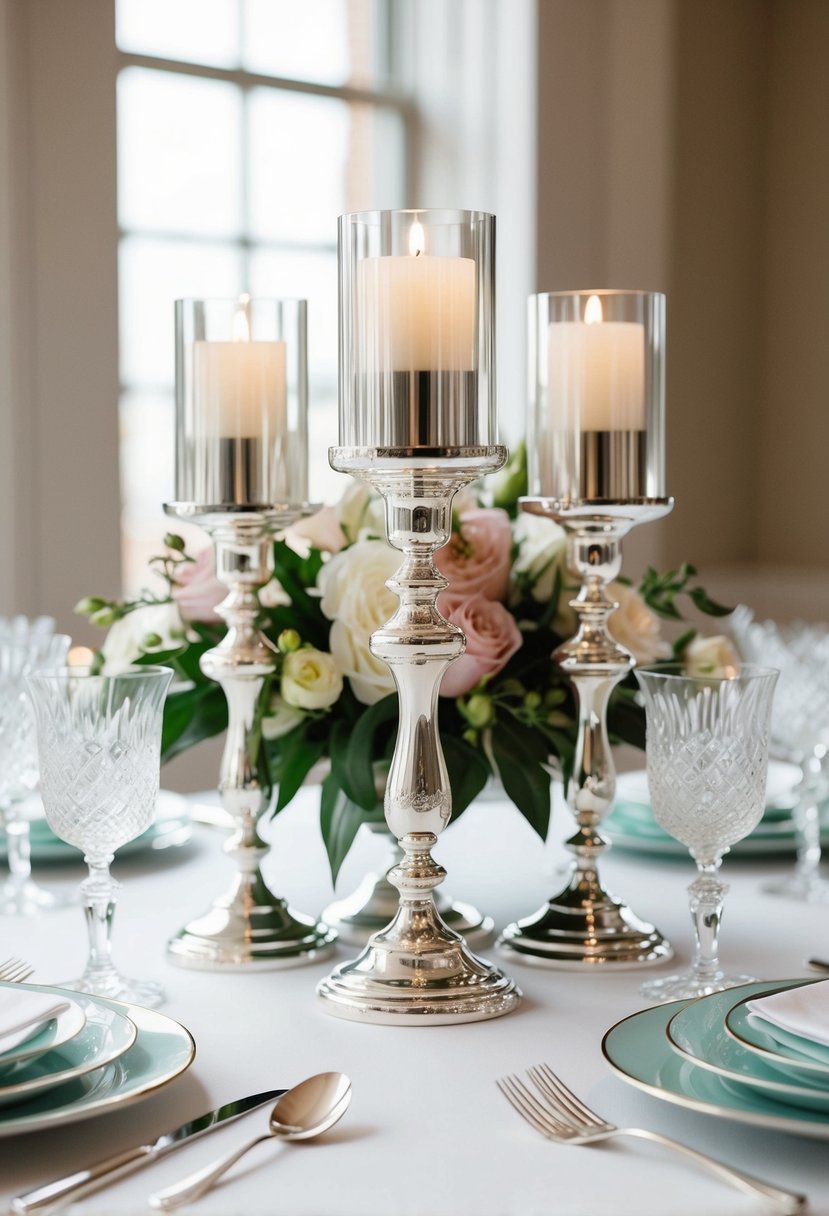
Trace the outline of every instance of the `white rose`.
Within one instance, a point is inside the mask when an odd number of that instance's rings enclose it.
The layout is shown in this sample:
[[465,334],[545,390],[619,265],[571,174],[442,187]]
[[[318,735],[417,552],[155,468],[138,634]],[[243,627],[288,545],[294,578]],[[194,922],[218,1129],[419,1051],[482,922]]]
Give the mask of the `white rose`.
[[339,525],[349,544],[371,538],[385,537],[385,511],[383,499],[372,490],[367,483],[352,478],[336,509]]
[[722,635],[708,637],[696,636],[684,650],[683,659],[687,675],[701,677],[720,677],[731,678],[737,676],[741,669],[741,660],[731,641]]
[[646,664],[670,657],[672,652],[669,644],[662,638],[659,618],[647,605],[635,589],[625,584],[613,582],[607,588],[608,597],[618,602],[619,606],[608,618],[609,632],[616,641],[630,652],[638,664]]
[[[101,649],[105,662],[106,674],[116,674],[133,664],[136,659],[149,652],[174,649],[185,640],[186,630],[176,604],[171,602],[140,607],[120,618],[111,627]],[[145,646],[146,640],[152,637],[161,639],[151,646]]]
[[295,522],[287,531],[286,536],[290,544],[299,538],[301,544],[292,546],[301,551],[307,551],[308,544],[320,550],[335,553],[339,551],[347,541],[341,528],[337,508],[330,506],[324,506],[313,515]]
[[259,590],[258,597],[261,605],[265,608],[272,608],[280,606],[285,606],[290,604],[290,598],[285,592],[281,585],[274,576]]
[[308,710],[329,708],[338,698],[343,688],[343,681],[332,655],[307,647],[288,654],[284,660],[281,678],[281,689],[282,697],[288,705]]
[[552,596],[556,572],[565,569],[566,559],[566,534],[563,528],[554,521],[544,517],[522,512],[515,522],[513,535],[520,548],[513,566],[514,573],[524,575],[532,581],[531,595],[537,602],[548,602]]
[[279,694],[273,694],[270,699],[268,714],[262,718],[261,731],[264,738],[268,740],[275,740],[293,730],[306,716],[300,711],[287,704]]
[[388,665],[369,652],[370,635],[388,620],[398,608],[398,598],[384,584],[400,566],[400,555],[383,540],[364,540],[332,557],[319,573],[318,586],[322,593],[321,606],[324,615],[333,622],[329,640],[330,649],[339,670],[349,678],[354,695],[364,704],[372,704],[394,690],[395,685]]

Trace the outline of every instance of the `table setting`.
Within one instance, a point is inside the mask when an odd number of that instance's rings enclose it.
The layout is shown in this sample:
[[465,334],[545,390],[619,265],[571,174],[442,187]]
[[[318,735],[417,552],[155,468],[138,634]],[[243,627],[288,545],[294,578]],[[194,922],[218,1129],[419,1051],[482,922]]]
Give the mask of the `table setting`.
[[[823,1143],[829,1136],[829,983],[809,961],[825,953],[820,864],[829,653],[819,629],[807,633],[815,695],[805,701],[779,647],[705,592],[690,564],[630,581],[622,572],[625,536],[671,512],[664,458],[666,307],[661,293],[605,290],[540,293],[530,299],[528,438],[511,455],[499,441],[494,378],[495,217],[479,211],[357,212],[340,218],[340,422],[327,459],[353,481],[335,508],[308,501],[306,308],[303,300],[181,300],[176,303],[176,487],[165,514],[202,532],[202,550],[171,529],[151,567],[155,588],[128,599],[87,593],[75,611],[108,632],[99,648],[82,650],[41,620],[0,625],[0,807],[10,874],[0,969],[0,1137],[4,1142],[1,1198],[10,1212],[167,1212],[490,1213],[829,1212]],[[217,734],[225,740],[216,789],[185,797],[162,789],[164,761]],[[731,632],[708,637],[683,620],[683,602]],[[49,891],[40,899],[31,863],[48,871]]]

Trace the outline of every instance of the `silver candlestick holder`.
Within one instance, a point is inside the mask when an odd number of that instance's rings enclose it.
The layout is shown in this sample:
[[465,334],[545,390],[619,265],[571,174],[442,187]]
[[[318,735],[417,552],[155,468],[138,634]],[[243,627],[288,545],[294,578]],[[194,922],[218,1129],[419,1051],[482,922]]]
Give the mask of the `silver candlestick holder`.
[[568,533],[568,563],[581,579],[581,590],[571,603],[579,622],[576,635],[557,650],[553,656],[574,687],[578,703],[577,740],[572,774],[565,792],[578,829],[566,844],[575,858],[567,885],[535,914],[507,926],[498,942],[500,949],[531,963],[560,967],[639,966],[669,959],[673,950],[659,931],[603,888],[597,864],[608,843],[599,826],[614,802],[616,777],[607,728],[607,707],[614,688],[634,667],[633,657],[609,634],[608,618],[618,606],[606,589],[622,568],[622,539],[632,527],[670,512],[674,501],[664,495],[664,296],[649,293],[577,292],[539,295],[531,299],[531,366],[534,370],[528,444],[530,484],[535,493],[521,500],[522,510],[556,520]]
[[405,466],[427,458],[400,452],[335,449],[330,457],[333,467],[370,480],[385,498],[388,540],[404,554],[400,569],[387,585],[399,595],[400,607],[385,627],[372,634],[371,652],[390,664],[400,700],[398,737],[384,795],[386,820],[404,855],[387,876],[399,893],[399,905],[391,924],[373,935],[357,960],[340,965],[317,988],[329,1011],[343,1017],[377,1023],[453,1023],[491,1018],[512,1011],[521,996],[514,982],[487,962],[470,953],[460,935],[447,926],[436,909],[433,893],[446,874],[430,853],[451,816],[451,793],[437,728],[437,700],[441,679],[449,663],[461,655],[466,645],[463,633],[439,614],[435,601],[448,582],[434,566],[433,553],[448,541],[451,531],[451,503],[455,492],[470,481],[503,465],[506,450],[496,446],[478,450],[447,451],[420,469]]
[[319,509],[307,503],[307,400],[305,302],[242,299],[176,302],[176,384],[177,390],[176,501],[165,505],[168,514],[203,527],[215,545],[217,577],[230,592],[216,610],[229,626],[223,640],[201,657],[202,672],[221,685],[228,702],[228,725],[218,791],[234,827],[223,848],[237,870],[228,891],[214,900],[210,909],[176,934],[167,945],[172,960],[185,967],[227,970],[283,967],[313,961],[330,953],[336,934],[328,925],[290,911],[285,901],[270,890],[260,870],[268,849],[257,828],[268,802],[258,768],[261,698],[266,682],[276,668],[276,651],[260,629],[262,611],[257,592],[271,579],[273,539],[292,522]]
[[402,564],[387,585],[399,596],[399,608],[387,624],[372,635],[371,651],[390,666],[399,697],[399,727],[384,797],[386,820],[404,855],[387,876],[400,895],[392,922],[373,935],[357,960],[340,965],[317,989],[329,1013],[366,1022],[415,1025],[464,1022],[495,1017],[513,1010],[521,996],[514,982],[489,963],[470,953],[461,937],[443,922],[432,895],[446,874],[430,853],[451,816],[451,791],[437,728],[437,699],[444,671],[465,650],[465,635],[437,611],[437,595],[448,584],[435,567],[434,554],[451,536],[451,504],[457,489],[503,465],[507,451],[495,442],[494,351],[494,217],[479,211],[389,211],[355,213],[340,218],[340,445],[328,454],[333,467],[369,482],[384,496],[387,540],[402,553]]

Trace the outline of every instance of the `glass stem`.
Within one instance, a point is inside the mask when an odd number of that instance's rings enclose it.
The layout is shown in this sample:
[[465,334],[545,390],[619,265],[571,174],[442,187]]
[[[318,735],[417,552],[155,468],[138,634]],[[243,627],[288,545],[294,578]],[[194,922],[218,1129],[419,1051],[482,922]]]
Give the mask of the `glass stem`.
[[89,871],[89,876],[81,885],[89,939],[89,958],[83,977],[103,981],[118,974],[111,960],[111,931],[117,895],[120,885],[112,879],[109,868],[113,858],[111,854],[103,859],[85,858]]
[[719,972],[718,944],[724,898],[729,888],[716,876],[721,862],[717,860],[712,862],[697,861],[698,877],[689,887],[690,908],[694,929],[696,946],[693,964],[693,974],[699,981],[715,978]]
[[798,797],[793,812],[797,838],[797,872],[800,877],[808,881],[813,879],[817,874],[821,858],[821,831],[819,802],[823,791],[822,768],[820,759],[813,754],[808,758],[803,767],[803,778],[797,789]]
[[22,819],[14,819],[7,813],[3,816],[7,843],[7,858],[9,870],[9,886],[18,892],[22,892],[31,878],[30,837],[28,820]]

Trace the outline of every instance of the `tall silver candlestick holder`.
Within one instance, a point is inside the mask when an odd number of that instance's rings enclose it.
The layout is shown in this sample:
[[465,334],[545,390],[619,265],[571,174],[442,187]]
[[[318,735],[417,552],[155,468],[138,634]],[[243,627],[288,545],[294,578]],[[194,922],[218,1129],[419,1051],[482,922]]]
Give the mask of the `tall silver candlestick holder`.
[[295,520],[318,509],[306,503],[307,477],[305,301],[251,301],[247,296],[239,300],[177,301],[177,501],[164,505],[168,514],[203,527],[215,545],[217,577],[230,591],[217,610],[229,627],[221,642],[201,656],[202,672],[221,685],[228,702],[228,725],[219,781],[220,798],[235,827],[223,847],[236,872],[228,890],[214,900],[210,909],[179,931],[167,945],[171,960],[185,967],[222,970],[276,968],[314,961],[329,954],[337,934],[327,925],[296,913],[268,887],[260,867],[269,850],[257,827],[269,804],[258,770],[260,739],[258,716],[263,688],[276,667],[276,651],[260,629],[262,610],[257,593],[271,579],[273,538]]
[[609,634],[608,619],[617,606],[606,590],[622,569],[621,540],[633,526],[662,517],[674,504],[664,493],[664,382],[665,298],[659,294],[618,292],[574,292],[531,297],[531,402],[528,444],[531,495],[521,501],[522,510],[555,520],[567,530],[569,565],[581,578],[581,589],[571,604],[578,618],[578,633],[555,652],[554,658],[573,683],[578,703],[577,741],[573,769],[565,794],[578,828],[566,845],[575,857],[567,885],[535,914],[506,927],[498,946],[532,964],[580,968],[586,965],[639,966],[671,958],[672,949],[661,933],[603,887],[597,865],[608,843],[599,828],[615,797],[615,771],[607,728],[607,707],[614,688],[634,667],[633,657]]
[[385,794],[386,820],[404,855],[388,876],[399,892],[399,905],[390,925],[373,935],[359,958],[338,967],[317,989],[327,1011],[352,1020],[403,1025],[444,1024],[492,1018],[513,1010],[521,996],[514,982],[489,963],[470,953],[461,937],[441,921],[432,894],[446,874],[430,853],[451,816],[451,792],[437,728],[437,700],[443,672],[465,649],[465,636],[436,609],[437,595],[447,584],[434,565],[434,552],[450,539],[452,499],[457,489],[504,464],[506,450],[491,441],[495,428],[493,369],[494,218],[479,212],[365,212],[340,218],[340,446],[329,453],[333,467],[369,481],[385,498],[387,539],[403,554],[400,568],[388,584],[401,600],[397,612],[371,639],[371,651],[390,665],[399,696],[399,728]]

